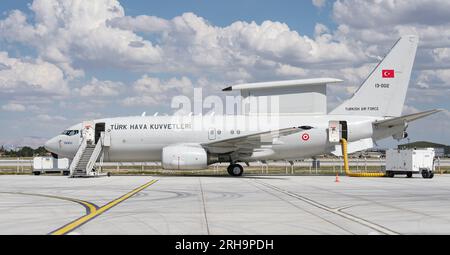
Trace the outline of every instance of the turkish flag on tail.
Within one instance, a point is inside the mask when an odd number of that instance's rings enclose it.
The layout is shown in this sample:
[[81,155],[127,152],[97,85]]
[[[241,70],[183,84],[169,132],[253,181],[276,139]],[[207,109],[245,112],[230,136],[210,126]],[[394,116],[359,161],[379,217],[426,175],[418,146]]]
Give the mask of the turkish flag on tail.
[[395,71],[393,70],[382,70],[382,78],[394,78],[395,76]]

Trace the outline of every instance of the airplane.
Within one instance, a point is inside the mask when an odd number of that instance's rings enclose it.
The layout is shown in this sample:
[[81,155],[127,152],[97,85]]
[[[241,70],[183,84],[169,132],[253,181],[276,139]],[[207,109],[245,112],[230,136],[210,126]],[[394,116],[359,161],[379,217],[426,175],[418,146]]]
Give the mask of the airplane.
[[[399,140],[407,137],[408,123],[441,111],[437,109],[401,116],[408,86],[419,40],[418,36],[408,35],[401,37],[373,70],[352,96],[343,102],[330,112],[326,111],[326,85],[342,81],[337,79],[323,78],[243,84],[227,87],[222,91],[241,91],[244,103],[273,96],[278,97],[279,112],[270,113],[247,109],[236,115],[206,116],[199,115],[179,116],[136,116],[99,119],[76,124],[45,143],[45,148],[56,156],[72,159],[71,172],[77,168],[75,161],[79,162],[88,147],[98,147],[95,157],[88,153],[87,157],[90,161],[90,170],[102,152],[101,160],[112,162],[161,162],[163,169],[182,170],[207,169],[209,165],[219,162],[230,163],[227,169],[230,176],[241,176],[244,171],[243,164],[256,161],[277,160],[287,160],[291,161],[326,154],[340,155],[339,142],[343,137],[347,140],[349,153],[374,147],[376,141],[390,137]],[[249,124],[260,123],[255,128],[248,128]]]

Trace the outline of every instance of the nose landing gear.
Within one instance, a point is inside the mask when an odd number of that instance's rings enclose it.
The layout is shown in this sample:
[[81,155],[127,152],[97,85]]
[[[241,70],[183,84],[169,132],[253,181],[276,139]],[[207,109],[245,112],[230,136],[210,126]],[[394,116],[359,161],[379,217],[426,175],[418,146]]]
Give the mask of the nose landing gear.
[[242,166],[239,164],[230,164],[227,169],[228,173],[232,176],[242,176],[243,172],[244,171]]

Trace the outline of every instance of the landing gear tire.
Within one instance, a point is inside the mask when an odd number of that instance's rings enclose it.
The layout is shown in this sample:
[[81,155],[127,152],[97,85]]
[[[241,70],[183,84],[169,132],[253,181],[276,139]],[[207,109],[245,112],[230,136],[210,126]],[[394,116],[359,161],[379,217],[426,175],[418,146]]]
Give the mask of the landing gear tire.
[[413,175],[413,173],[412,172],[408,172],[406,175],[407,178],[411,178]]
[[231,164],[227,169],[228,173],[232,176],[242,176],[243,172],[243,167],[239,164]]
[[63,171],[63,175],[66,176],[68,176],[70,173],[70,171]]
[[41,174],[41,172],[37,171],[33,172],[33,174],[37,176]]

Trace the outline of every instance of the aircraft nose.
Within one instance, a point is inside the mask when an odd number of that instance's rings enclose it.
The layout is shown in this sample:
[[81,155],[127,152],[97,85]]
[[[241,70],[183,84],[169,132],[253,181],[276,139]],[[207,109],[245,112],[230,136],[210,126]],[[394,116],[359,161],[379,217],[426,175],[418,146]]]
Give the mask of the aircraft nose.
[[52,152],[53,153],[57,153],[57,151],[59,147],[59,142],[58,142],[56,137],[53,138],[49,140],[44,144],[44,148],[48,151]]

